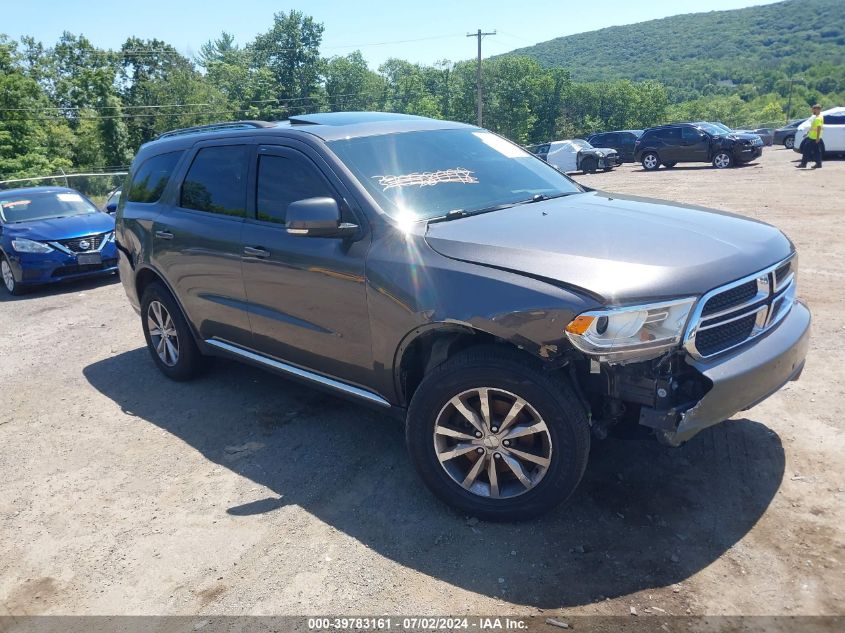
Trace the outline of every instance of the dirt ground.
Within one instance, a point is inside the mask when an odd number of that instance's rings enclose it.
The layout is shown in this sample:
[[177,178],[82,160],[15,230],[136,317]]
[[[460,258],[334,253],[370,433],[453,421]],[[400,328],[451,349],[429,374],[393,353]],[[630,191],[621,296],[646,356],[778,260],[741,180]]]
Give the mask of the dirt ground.
[[845,601],[845,368],[845,160],[828,161],[821,171],[795,170],[793,151],[768,147],[758,164],[722,171],[696,165],[648,173],[633,165],[576,179],[603,190],[670,199],[742,213],[777,225],[789,235],[800,252],[799,292],[814,310],[814,334],[804,376],[758,406],[672,450],[641,438],[595,441],[586,477],[570,504],[537,521],[515,525],[489,524],[462,516],[437,502],[415,477],[405,453],[401,428],[379,413],[235,363],[221,362],[195,383],[176,384],[161,376],[147,355],[138,319],[115,279],[68,285],[0,301],[0,614],[520,614],[640,614],[842,614]]

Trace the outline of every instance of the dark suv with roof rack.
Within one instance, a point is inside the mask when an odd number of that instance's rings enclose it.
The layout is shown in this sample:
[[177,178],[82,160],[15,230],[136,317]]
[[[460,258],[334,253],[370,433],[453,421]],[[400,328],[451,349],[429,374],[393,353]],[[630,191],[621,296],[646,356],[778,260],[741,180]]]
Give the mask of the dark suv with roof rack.
[[493,519],[521,519],[541,513],[570,496],[586,468],[591,436],[604,437],[615,424],[650,428],[660,441],[674,446],[763,399],[800,374],[808,345],[810,313],[796,298],[796,254],[790,241],[776,228],[741,216],[587,190],[511,142],[478,127],[418,117],[379,113],[335,113],[295,117],[282,123],[242,122],[174,131],[140,148],[116,214],[121,280],[136,311],[154,363],[170,378],[184,381],[200,371],[205,355],[232,357],[367,403],[404,421],[409,453],[423,480],[439,497],[473,515]]
[[640,162],[646,171],[656,171],[661,165],[670,168],[682,162],[708,162],[718,169],[728,168],[737,164],[749,162],[761,156],[763,143],[758,135],[727,131],[716,125],[703,122],[699,123],[682,123],[659,126],[645,130],[635,144],[634,153],[635,162]]

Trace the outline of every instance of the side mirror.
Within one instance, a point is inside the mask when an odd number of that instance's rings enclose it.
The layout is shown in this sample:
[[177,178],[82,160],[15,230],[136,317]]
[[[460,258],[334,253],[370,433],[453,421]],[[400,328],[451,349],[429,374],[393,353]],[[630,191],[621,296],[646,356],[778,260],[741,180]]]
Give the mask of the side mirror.
[[286,215],[286,232],[291,235],[311,237],[345,237],[355,234],[359,227],[355,224],[341,222],[341,214],[337,202],[331,197],[316,197],[301,200],[291,203],[288,207]]

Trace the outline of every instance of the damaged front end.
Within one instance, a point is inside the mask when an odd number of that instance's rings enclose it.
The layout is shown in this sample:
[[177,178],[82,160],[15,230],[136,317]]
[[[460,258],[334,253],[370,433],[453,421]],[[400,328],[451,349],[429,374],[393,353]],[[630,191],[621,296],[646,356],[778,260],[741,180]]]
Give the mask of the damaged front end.
[[789,381],[798,379],[803,369],[809,343],[811,314],[803,303],[796,301],[793,306],[774,328],[728,354],[709,359],[696,359],[683,348],[671,350],[656,358],[635,362],[614,362],[582,357],[574,363],[583,394],[593,414],[593,432],[600,437],[606,436],[608,429],[623,420],[630,420],[653,430],[658,440],[670,446],[678,446],[709,426],[720,423],[740,411],[751,408],[778,390]]

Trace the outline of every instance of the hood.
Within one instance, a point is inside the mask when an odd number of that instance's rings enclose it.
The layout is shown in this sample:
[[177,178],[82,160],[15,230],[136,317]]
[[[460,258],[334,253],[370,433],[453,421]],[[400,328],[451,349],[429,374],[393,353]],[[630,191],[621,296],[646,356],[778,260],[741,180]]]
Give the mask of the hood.
[[755,133],[743,132],[729,132],[719,136],[733,140],[746,140],[753,141],[761,138],[759,135]]
[[580,150],[586,154],[594,153],[597,155],[602,156],[606,156],[611,155],[616,153],[616,150],[612,148],[596,147],[591,148],[593,149]]
[[426,234],[427,243],[437,252],[447,257],[549,279],[587,292],[610,304],[697,295],[760,270],[789,256],[793,249],[789,240],[777,229],[764,223],[728,213],[655,200],[593,192],[589,192],[430,225]]
[[115,229],[115,222],[113,216],[100,212],[82,215],[9,224],[5,226],[6,232],[10,235],[41,241],[51,241],[69,239],[111,231]]

